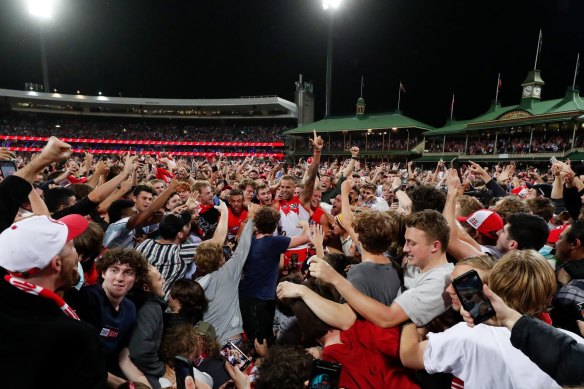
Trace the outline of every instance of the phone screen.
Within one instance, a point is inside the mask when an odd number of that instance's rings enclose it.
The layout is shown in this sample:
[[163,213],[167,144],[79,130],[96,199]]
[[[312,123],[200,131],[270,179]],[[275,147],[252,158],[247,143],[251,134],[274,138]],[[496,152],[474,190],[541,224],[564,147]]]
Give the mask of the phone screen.
[[0,170],[3,177],[6,178],[13,174],[17,171],[17,168],[15,162],[7,160],[3,160],[5,161],[0,161]]
[[339,364],[316,359],[313,362],[308,388],[313,389],[337,389],[339,385],[341,370],[341,365]]
[[584,320],[584,302],[580,302],[582,303],[578,303],[577,306],[580,313],[580,320]]
[[227,342],[220,350],[221,355],[232,365],[238,367],[242,371],[246,369],[249,365],[251,363],[251,359],[242,352],[236,345],[231,342]]
[[175,356],[174,363],[175,361],[175,370],[177,389],[185,389],[185,380],[187,376],[191,376],[194,380],[193,363],[185,357],[179,356]]
[[483,284],[478,274],[474,269],[452,280],[453,282],[453,286],[464,309],[470,313],[473,318],[474,323],[478,324],[495,315],[495,312],[490,302],[483,293]]

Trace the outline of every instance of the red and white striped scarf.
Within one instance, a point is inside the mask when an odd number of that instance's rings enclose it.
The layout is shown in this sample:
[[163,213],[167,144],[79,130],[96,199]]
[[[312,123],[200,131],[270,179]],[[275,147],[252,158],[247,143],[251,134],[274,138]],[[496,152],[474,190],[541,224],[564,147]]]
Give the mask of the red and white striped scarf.
[[28,282],[26,280],[9,275],[5,275],[4,279],[8,282],[13,286],[23,291],[31,294],[36,295],[53,300],[66,315],[74,319],[79,320],[78,316],[75,312],[63,299],[53,292],[42,287]]

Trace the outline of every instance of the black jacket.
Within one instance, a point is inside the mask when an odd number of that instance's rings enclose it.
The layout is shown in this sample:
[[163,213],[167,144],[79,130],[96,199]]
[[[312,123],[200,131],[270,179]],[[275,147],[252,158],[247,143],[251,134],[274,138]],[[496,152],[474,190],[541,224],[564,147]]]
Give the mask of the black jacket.
[[142,306],[138,310],[136,322],[129,344],[130,357],[132,361],[146,376],[155,389],[161,387],[157,380],[165,374],[165,366],[158,354],[161,343],[163,331],[163,312],[166,308],[165,301],[153,295],[149,294]]
[[541,369],[549,375],[561,385],[580,385],[584,383],[584,345],[577,343],[575,339],[555,328],[536,319],[524,316],[513,326],[511,334],[511,344],[520,350],[526,355]]
[[54,301],[24,292],[14,287],[1,278],[0,283],[0,331],[3,335],[0,344],[0,375],[2,379],[1,387],[8,389],[35,389],[48,387],[77,389],[82,388],[94,389],[107,387],[107,371],[100,343],[92,327],[86,323],[70,318],[64,314]]
[[13,223],[15,218],[22,203],[28,199],[28,196],[32,189],[32,185],[27,181],[17,176],[10,176],[2,181],[0,184],[0,232],[9,227]]

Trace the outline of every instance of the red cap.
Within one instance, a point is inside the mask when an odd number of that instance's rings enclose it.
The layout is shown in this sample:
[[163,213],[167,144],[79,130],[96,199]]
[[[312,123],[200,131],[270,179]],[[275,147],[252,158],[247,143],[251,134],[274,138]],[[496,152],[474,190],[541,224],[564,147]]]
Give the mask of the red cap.
[[563,225],[558,227],[550,231],[548,237],[547,242],[551,243],[555,243],[559,240],[561,233],[569,226],[566,224]]
[[467,217],[458,217],[457,220],[461,222],[466,222],[482,234],[488,237],[493,239],[497,239],[496,233],[502,229],[503,229],[504,225],[502,218],[496,213],[490,210],[483,209],[474,212]]

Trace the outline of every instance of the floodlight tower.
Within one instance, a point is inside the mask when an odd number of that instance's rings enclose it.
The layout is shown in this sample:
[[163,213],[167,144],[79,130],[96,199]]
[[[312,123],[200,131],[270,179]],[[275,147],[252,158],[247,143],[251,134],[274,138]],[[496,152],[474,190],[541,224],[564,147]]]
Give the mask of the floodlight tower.
[[331,99],[332,68],[333,46],[334,15],[339,6],[340,6],[342,0],[322,0],[323,10],[328,11],[329,17],[328,34],[327,53],[326,76],[326,89],[325,112],[325,118],[330,117]]
[[47,22],[52,19],[57,0],[26,0],[27,7],[30,14],[39,21],[40,40],[42,65],[43,81],[43,90],[45,93],[49,93],[49,82],[46,49],[46,43],[44,31]]

